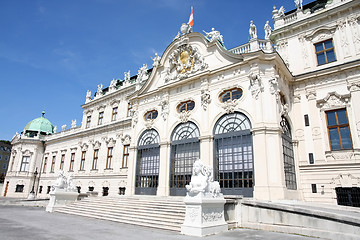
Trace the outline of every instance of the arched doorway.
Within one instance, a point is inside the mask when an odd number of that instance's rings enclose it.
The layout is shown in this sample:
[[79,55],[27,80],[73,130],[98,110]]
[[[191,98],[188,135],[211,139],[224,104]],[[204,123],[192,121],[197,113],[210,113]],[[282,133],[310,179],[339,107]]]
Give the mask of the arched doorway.
[[171,141],[171,153],[170,176],[170,195],[175,196],[186,196],[186,191],[185,186],[190,183],[192,172],[193,162],[200,158],[200,142],[199,140],[200,132],[198,128],[194,123],[190,122],[186,122],[178,125],[174,130],[172,134]]
[[158,132],[153,129],[151,129],[144,132],[141,136],[138,142],[137,160],[136,169],[135,194],[146,195],[156,195],[158,185],[159,173],[160,147],[159,143],[160,139]]
[[244,114],[235,112],[230,114],[225,115],[220,118],[215,125],[213,133],[214,133],[214,172],[215,180],[219,181],[222,192],[226,195],[242,195],[246,197],[252,197],[253,195],[254,178],[253,159],[253,142],[250,130],[251,128],[251,124],[249,120]]

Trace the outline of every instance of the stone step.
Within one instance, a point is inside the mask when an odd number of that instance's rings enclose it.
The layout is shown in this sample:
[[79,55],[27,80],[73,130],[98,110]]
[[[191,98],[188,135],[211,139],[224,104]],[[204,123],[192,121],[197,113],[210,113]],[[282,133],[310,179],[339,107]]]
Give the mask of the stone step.
[[144,220],[136,218],[127,217],[123,217],[108,215],[104,215],[104,213],[97,214],[92,212],[91,213],[78,210],[69,212],[64,209],[58,209],[56,212],[75,215],[94,218],[105,220],[122,223],[126,224],[137,225],[147,227],[155,228],[173,231],[180,231],[181,229],[181,225],[183,221],[179,222],[175,224],[170,224],[166,222],[158,221]]
[[180,231],[185,218],[185,205],[181,200],[168,199],[164,200],[162,199],[125,197],[119,198],[100,197],[96,198],[89,198],[78,201],[62,208],[56,210],[56,212],[77,215],[130,224],[162,229],[165,229],[173,231]]
[[[144,217],[150,216],[157,217],[161,219],[171,219],[184,220],[185,214],[185,212],[180,212],[180,213],[175,211],[169,212],[165,212],[161,211],[161,212],[151,209],[134,209],[132,208],[131,212],[131,216],[137,216],[135,217],[146,216]],[[83,211],[101,211],[105,213],[117,214],[122,215],[129,215],[129,208],[119,208],[115,207],[107,208],[96,207],[86,206],[82,206],[81,209]],[[79,206],[68,206],[63,208],[68,211],[77,210],[79,209]]]

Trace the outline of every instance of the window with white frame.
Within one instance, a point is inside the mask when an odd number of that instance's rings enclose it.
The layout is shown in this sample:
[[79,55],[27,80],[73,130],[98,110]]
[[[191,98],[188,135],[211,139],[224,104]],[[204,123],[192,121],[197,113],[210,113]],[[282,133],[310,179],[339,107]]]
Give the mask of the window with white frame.
[[30,156],[23,156],[21,164],[20,171],[25,172],[29,170]]

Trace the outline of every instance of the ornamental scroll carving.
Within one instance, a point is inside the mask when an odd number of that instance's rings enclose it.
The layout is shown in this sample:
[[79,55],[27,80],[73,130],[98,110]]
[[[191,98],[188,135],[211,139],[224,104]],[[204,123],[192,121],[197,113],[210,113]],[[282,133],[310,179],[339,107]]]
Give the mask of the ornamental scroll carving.
[[248,75],[248,77],[250,81],[250,90],[252,94],[252,96],[256,99],[258,99],[259,93],[263,91],[264,89],[263,85],[262,84],[262,80],[259,74],[254,74],[256,73],[252,72]]
[[212,222],[221,220],[223,217],[223,213],[221,212],[211,212],[207,213],[204,213],[203,212],[202,217],[205,222]]
[[180,45],[177,49],[172,52],[169,57],[169,65],[166,69],[165,77],[164,78],[165,82],[168,82],[172,80],[178,80],[186,78],[191,74],[207,68],[209,66],[205,62],[203,57],[197,48],[192,46],[188,44],[183,44],[185,45]]

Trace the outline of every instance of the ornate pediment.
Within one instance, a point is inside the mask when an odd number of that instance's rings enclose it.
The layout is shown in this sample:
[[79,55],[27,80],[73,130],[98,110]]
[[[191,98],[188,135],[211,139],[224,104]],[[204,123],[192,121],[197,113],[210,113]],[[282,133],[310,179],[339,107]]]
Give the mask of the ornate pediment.
[[341,95],[335,92],[330,92],[325,98],[318,100],[317,101],[317,105],[322,109],[328,109],[347,106],[350,100],[350,94],[347,94]]
[[179,45],[170,55],[168,59],[169,63],[169,67],[166,68],[165,79],[164,77],[166,83],[172,80],[178,80],[183,79],[189,77],[190,74],[206,69],[209,66],[204,62],[204,58],[201,54],[197,47],[190,45],[186,43],[182,45]]
[[311,33],[310,34],[305,36],[305,39],[312,42],[318,42],[326,40],[333,37],[334,34],[336,30],[337,26],[332,26],[334,27],[323,27],[315,30]]

